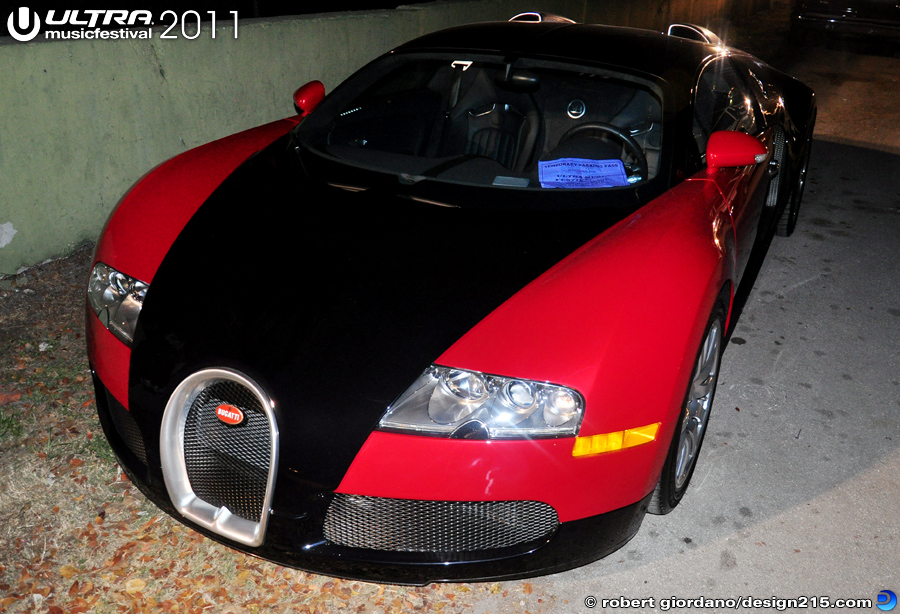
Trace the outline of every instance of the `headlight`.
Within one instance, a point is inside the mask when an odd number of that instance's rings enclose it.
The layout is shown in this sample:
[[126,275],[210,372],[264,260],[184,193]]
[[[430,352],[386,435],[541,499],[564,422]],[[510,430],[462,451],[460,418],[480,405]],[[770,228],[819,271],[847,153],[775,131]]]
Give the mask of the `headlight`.
[[432,365],[425,371],[387,411],[379,423],[379,429],[464,438],[524,438],[574,436],[578,433],[584,410],[584,400],[576,390],[552,384],[483,374],[478,372]]
[[92,270],[87,292],[89,304],[103,325],[122,341],[131,346],[137,321],[148,286],[148,284],[130,277],[102,263],[98,263]]

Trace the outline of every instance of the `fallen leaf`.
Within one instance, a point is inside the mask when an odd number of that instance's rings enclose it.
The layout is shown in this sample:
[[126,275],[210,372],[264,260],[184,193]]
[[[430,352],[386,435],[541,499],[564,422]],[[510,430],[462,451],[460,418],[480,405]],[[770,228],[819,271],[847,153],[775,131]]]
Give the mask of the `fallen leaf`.
[[157,522],[159,518],[157,517],[153,517],[144,524],[140,529],[141,532],[145,531],[148,529]]
[[78,573],[79,573],[79,570],[73,566],[69,565],[65,565],[60,568],[59,572],[66,580],[70,579]]
[[79,597],[72,602],[68,604],[68,610],[70,614],[76,612],[80,613],[82,612],[86,612],[90,605],[85,599]]
[[20,392],[14,392],[12,393],[0,393],[0,405],[5,405],[18,400],[22,397]]
[[146,586],[146,584],[142,579],[134,578],[126,582],[125,589],[127,593],[132,594],[136,593],[143,590]]

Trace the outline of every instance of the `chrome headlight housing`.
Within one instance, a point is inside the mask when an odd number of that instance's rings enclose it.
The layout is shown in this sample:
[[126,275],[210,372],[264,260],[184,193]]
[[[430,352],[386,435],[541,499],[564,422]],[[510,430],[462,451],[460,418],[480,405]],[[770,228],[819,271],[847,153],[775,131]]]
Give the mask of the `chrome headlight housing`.
[[432,365],[388,409],[379,422],[379,429],[460,438],[493,439],[577,436],[584,413],[584,398],[574,389],[549,383],[484,374],[479,372]]
[[131,346],[138,317],[149,285],[144,282],[130,277],[102,263],[97,263],[92,270],[87,290],[88,302],[102,324],[126,345]]

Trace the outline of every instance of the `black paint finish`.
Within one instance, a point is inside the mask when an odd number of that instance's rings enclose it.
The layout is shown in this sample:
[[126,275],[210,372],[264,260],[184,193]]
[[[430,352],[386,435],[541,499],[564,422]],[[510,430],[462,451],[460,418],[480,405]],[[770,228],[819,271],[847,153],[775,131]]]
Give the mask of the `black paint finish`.
[[[242,165],[204,204],[176,241],[152,281],[137,328],[131,366],[129,402],[139,424],[158,423],[170,393],[186,375],[211,366],[235,368],[258,382],[274,401],[281,441],[274,509],[290,514],[302,513],[306,497],[335,489],[363,443],[389,404],[442,352],[506,299],[627,212],[621,209],[523,212],[443,207],[398,197],[404,188],[393,175],[364,192],[349,192],[306,177],[287,136]],[[157,429],[147,428],[150,467],[159,467]]]
[[323,522],[333,494],[321,493],[304,498],[302,513],[290,514],[275,511],[270,516],[265,543],[258,548],[250,548],[227,540],[187,521],[174,510],[161,479],[145,471],[145,467],[130,452],[113,424],[103,385],[95,378],[100,423],[120,463],[134,484],[152,501],[168,514],[197,531],[237,549],[289,566],[339,577],[369,581],[422,585],[438,581],[481,581],[519,578],[562,571],[583,565],[612,553],[630,540],[639,529],[646,512],[650,495],[636,503],[605,514],[560,524],[556,532],[548,539],[507,549],[456,554],[389,552],[338,546],[324,540]]

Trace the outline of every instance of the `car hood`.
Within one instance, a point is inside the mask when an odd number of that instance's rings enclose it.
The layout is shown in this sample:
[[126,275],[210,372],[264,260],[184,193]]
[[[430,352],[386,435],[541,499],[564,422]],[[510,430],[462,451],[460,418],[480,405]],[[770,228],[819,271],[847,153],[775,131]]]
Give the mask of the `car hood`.
[[431,363],[473,326],[552,266],[626,214],[596,210],[513,212],[481,209],[477,206],[453,208],[411,200],[386,187],[352,192],[307,176],[298,161],[286,136],[244,163],[212,194],[182,230],[160,266],[148,291],[136,332],[131,362],[129,393],[131,404],[161,413],[174,387],[186,376],[205,367],[231,367],[256,380],[272,398],[282,438],[281,473],[309,492],[334,488],[389,404]]

